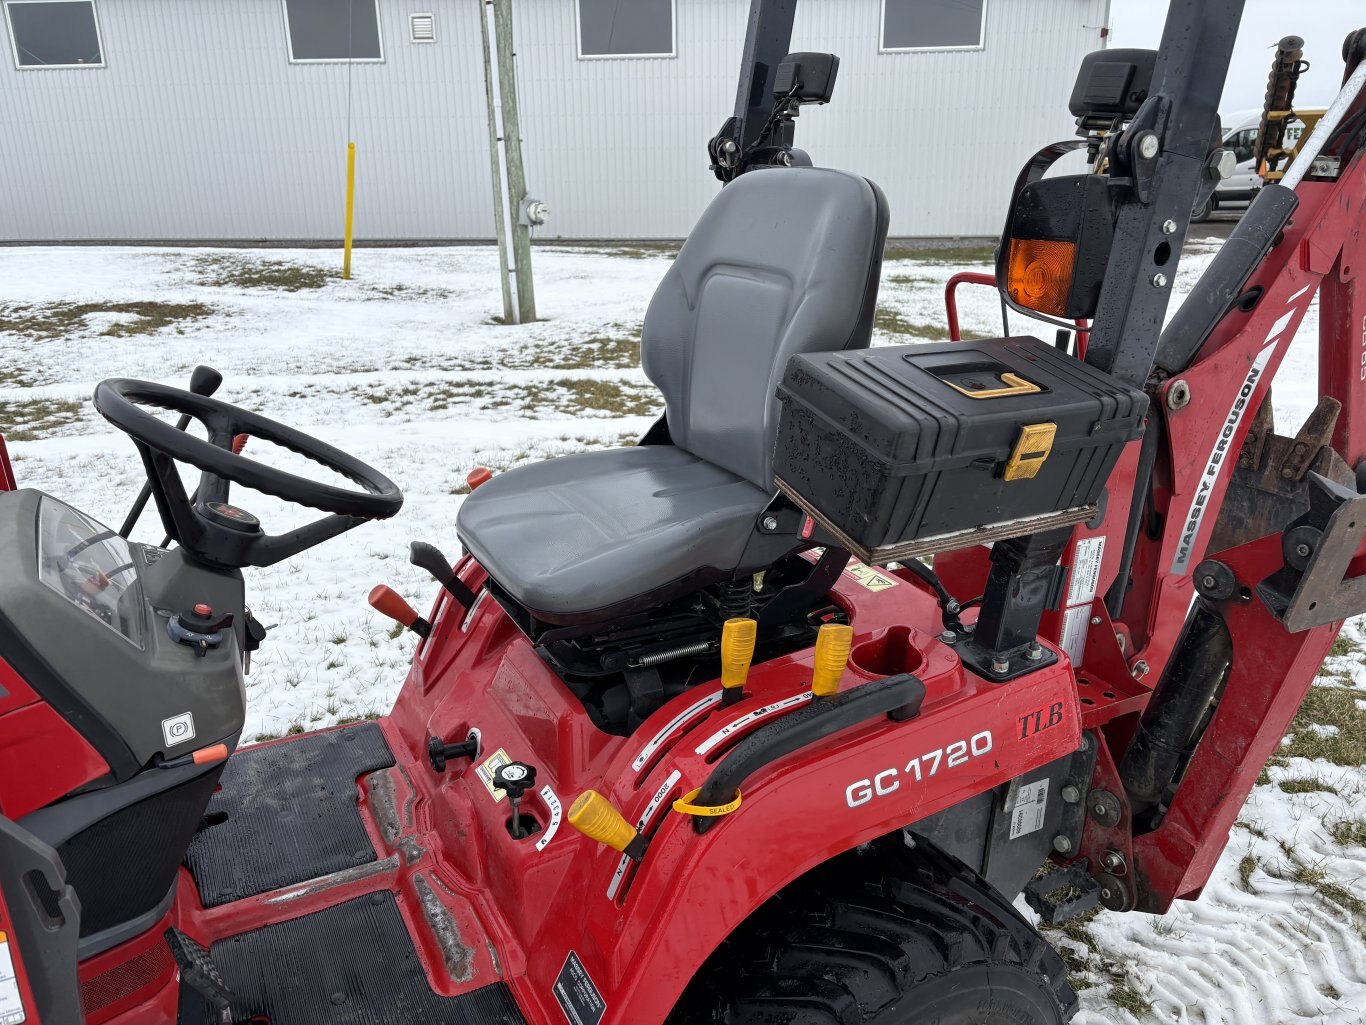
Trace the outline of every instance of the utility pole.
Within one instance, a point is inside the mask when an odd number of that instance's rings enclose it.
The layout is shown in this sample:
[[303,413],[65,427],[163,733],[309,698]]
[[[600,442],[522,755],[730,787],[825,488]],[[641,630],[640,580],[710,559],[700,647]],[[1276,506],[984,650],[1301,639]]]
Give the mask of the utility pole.
[[488,12],[484,0],[478,0],[483,48],[485,86],[494,213],[499,257],[500,278],[504,312],[503,323],[508,324],[518,323],[517,310],[513,303],[509,274],[507,214],[504,197],[498,126],[498,110],[492,70],[492,56]]
[[[501,191],[500,165],[506,166],[507,206],[499,194],[495,200],[500,246],[500,267],[504,268],[505,312],[512,312],[507,289],[507,234],[511,236],[511,273],[515,276],[517,297],[515,316],[506,319],[523,324],[537,319],[531,262],[530,221],[526,211],[528,198],[520,135],[511,0],[480,0],[493,8],[494,51],[496,55],[498,106],[501,112],[501,136],[494,127],[493,80],[488,43],[488,21],[484,12],[486,90],[490,111],[490,140],[493,147],[494,183],[495,194]],[[501,140],[501,161],[496,147]]]

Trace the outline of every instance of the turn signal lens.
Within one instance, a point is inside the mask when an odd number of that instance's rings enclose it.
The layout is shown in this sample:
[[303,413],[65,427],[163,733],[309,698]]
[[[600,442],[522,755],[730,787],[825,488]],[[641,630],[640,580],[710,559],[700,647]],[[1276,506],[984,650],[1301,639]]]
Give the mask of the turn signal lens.
[[1076,257],[1076,246],[1073,242],[1036,240],[1013,238],[1009,241],[1007,289],[1011,299],[1023,307],[1054,316],[1065,317]]

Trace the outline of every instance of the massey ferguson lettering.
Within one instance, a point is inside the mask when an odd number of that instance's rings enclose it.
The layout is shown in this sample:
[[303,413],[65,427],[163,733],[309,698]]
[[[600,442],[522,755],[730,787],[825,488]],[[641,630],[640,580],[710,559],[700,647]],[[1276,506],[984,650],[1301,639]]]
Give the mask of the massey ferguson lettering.
[[[1184,573],[1191,562],[1196,541],[1207,510],[1209,501],[1225,459],[1259,381],[1277,345],[1273,342],[1262,349],[1253,362],[1223,424],[1199,480],[1172,566],[1172,573]],[[1274,336],[1279,334],[1289,319],[1289,314],[1272,329]]]

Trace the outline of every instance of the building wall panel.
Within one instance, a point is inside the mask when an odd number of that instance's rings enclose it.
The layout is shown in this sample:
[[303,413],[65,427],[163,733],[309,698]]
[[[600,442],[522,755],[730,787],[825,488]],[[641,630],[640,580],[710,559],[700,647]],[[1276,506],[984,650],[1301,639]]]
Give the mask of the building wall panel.
[[[384,62],[354,65],[289,63],[281,0],[97,0],[107,68],[18,71],[6,52],[0,59],[0,240],[327,240],[341,236],[348,107],[358,150],[357,238],[363,239],[470,239],[493,235],[479,32],[480,0],[379,0]],[[833,104],[802,113],[797,138],[819,164],[857,170],[882,185],[892,203],[894,236],[986,236],[998,232],[1010,183],[1030,152],[1073,129],[1065,105],[1077,62],[1098,43],[1106,0],[990,0],[982,51],[879,53],[880,0],[801,0],[793,48],[836,51],[843,61]],[[685,235],[718,186],[706,167],[706,143],[732,109],[749,0],[676,0],[675,58],[579,59],[573,0],[516,0],[515,11],[524,149],[531,193],[551,204],[552,218],[542,238],[673,238]],[[410,43],[407,15],[434,12],[437,42]]]

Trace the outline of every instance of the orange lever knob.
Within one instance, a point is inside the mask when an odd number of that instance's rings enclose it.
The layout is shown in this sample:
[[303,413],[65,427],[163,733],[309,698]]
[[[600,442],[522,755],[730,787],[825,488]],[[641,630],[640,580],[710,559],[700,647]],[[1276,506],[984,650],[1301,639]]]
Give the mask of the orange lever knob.
[[240,455],[246,446],[250,435],[243,433],[235,436],[232,445],[232,453]]
[[211,764],[226,760],[230,755],[226,744],[216,744],[194,752],[192,756],[193,764],[198,765]]
[[471,491],[475,490],[480,486],[492,479],[493,474],[490,470],[484,467],[476,467],[466,476],[466,482]]
[[406,600],[386,584],[378,584],[370,591],[367,600],[375,610],[425,638],[430,634],[430,624],[420,616]]

